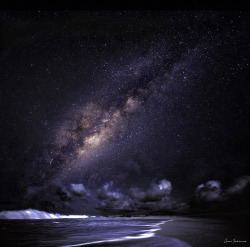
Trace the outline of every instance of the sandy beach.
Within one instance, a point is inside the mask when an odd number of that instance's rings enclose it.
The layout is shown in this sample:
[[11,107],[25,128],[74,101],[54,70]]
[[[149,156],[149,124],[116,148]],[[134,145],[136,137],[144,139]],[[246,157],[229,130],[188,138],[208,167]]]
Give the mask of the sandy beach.
[[182,217],[176,216],[171,218],[174,220],[167,222],[161,226],[161,230],[156,235],[175,238],[180,240],[184,242],[193,247],[216,247],[225,246],[223,247],[232,246],[250,246],[249,231],[250,228],[247,220],[243,218],[237,219],[226,219],[204,218],[200,218]]

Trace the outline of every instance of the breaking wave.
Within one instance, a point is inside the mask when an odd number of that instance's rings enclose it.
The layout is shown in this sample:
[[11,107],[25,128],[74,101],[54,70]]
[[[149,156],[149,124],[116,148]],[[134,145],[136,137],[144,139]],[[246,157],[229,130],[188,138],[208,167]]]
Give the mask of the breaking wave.
[[[49,213],[44,211],[41,211],[33,209],[25,209],[27,210],[8,211],[4,211],[0,212],[0,219],[58,219],[83,218],[89,218],[89,216],[85,215],[65,215]],[[90,216],[93,217],[95,216]]]

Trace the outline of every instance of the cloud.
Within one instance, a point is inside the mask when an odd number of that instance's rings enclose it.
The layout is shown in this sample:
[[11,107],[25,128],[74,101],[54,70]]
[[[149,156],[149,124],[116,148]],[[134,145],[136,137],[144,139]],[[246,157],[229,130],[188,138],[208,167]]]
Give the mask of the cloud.
[[141,201],[145,199],[146,197],[146,191],[145,193],[142,189],[135,187],[134,188],[130,188],[129,192],[129,196],[133,199],[137,199]]
[[202,184],[198,185],[195,191],[195,196],[196,200],[201,201],[219,201],[223,199],[221,191],[221,182],[216,180],[213,180],[209,181],[204,184]]
[[74,194],[77,196],[81,196],[86,195],[87,192],[86,189],[83,184],[72,184],[70,185],[71,189],[71,190],[73,193]]
[[146,192],[147,192],[147,195],[148,199],[154,200],[158,200],[163,197],[170,194],[172,190],[172,186],[170,181],[164,179],[160,181],[159,184],[155,184],[153,183]]
[[130,197],[134,199],[137,199],[141,201],[159,201],[165,196],[170,194],[172,189],[172,187],[171,182],[170,182],[165,179],[162,179],[158,184],[154,183],[152,183],[146,191],[141,190],[143,189],[135,188],[131,188],[129,192]]
[[171,211],[178,212],[183,212],[187,206],[181,202],[177,201],[170,195],[172,191],[172,186],[171,182],[165,179],[163,179],[157,182],[153,182],[145,189],[134,187],[121,190],[117,186],[113,181],[107,182],[97,189],[88,190],[82,183],[77,184],[73,183],[67,186],[67,185],[52,183],[45,186],[39,186],[30,187],[26,195],[26,198],[29,206],[37,209],[52,212],[69,213],[74,211],[76,213],[88,213],[92,210],[96,215],[97,211],[107,214],[113,213],[122,214],[126,213],[149,214],[157,212],[166,213]]
[[170,195],[172,190],[172,186],[171,182],[165,179],[164,179],[156,183],[151,183],[150,185],[145,191],[139,188],[131,188],[129,191],[129,195],[132,200],[133,198],[134,205],[136,205],[136,208],[140,210],[150,211],[152,213],[159,211],[163,213],[176,212],[182,212],[186,211],[187,207],[186,203],[180,202],[176,200],[171,196]]
[[229,196],[240,194],[250,185],[250,176],[243,176],[241,177],[237,179],[236,179],[235,183],[226,190],[226,195]]
[[250,183],[250,176],[243,176],[236,179],[233,185],[224,190],[221,189],[221,182],[216,180],[212,180],[207,182],[203,184],[198,185],[195,191],[195,199],[199,201],[221,201],[230,199],[233,196],[242,194],[249,187]]
[[126,196],[120,192],[114,190],[113,186],[113,182],[112,181],[105,184],[104,184],[102,188],[98,190],[97,195],[97,196],[99,200],[98,205],[98,209],[111,210],[130,210],[134,207],[131,206],[131,200]]
[[115,192],[111,191],[113,183],[112,181],[110,182],[109,182],[105,184],[104,185],[100,190],[99,188],[98,195],[97,193],[99,199],[104,200],[108,200],[106,199],[110,200],[115,201],[122,197],[122,194],[118,192]]
[[98,200],[99,198],[98,208],[102,210],[120,210],[120,212],[129,211],[133,213],[152,213],[160,211],[163,213],[166,213],[172,211],[178,212],[182,212],[186,210],[187,204],[174,200],[170,195],[172,188],[171,182],[165,179],[164,179],[156,183],[151,183],[148,188],[144,190],[141,188],[135,187],[131,187],[125,194],[118,191],[113,188],[114,185],[113,182],[106,183],[98,192]]
[[239,212],[243,210],[249,210],[250,204],[249,198],[250,194],[250,176],[243,176],[236,179],[233,185],[225,189],[221,189],[221,182],[216,180],[212,180],[198,186],[197,187],[194,193],[194,197],[191,203],[191,209],[202,210],[208,212]]

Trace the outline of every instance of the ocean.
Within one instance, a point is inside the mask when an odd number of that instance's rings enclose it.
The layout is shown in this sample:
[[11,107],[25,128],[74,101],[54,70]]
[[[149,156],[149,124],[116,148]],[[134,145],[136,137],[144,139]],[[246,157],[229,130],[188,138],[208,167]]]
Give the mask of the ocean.
[[53,214],[32,209],[18,211],[6,211],[0,212],[0,236],[1,246],[22,246],[26,247],[37,246],[69,246],[133,246],[168,247],[189,247],[186,243],[174,238],[159,236],[155,233],[161,229],[161,225],[173,220],[171,217],[110,217],[79,215],[67,215]]

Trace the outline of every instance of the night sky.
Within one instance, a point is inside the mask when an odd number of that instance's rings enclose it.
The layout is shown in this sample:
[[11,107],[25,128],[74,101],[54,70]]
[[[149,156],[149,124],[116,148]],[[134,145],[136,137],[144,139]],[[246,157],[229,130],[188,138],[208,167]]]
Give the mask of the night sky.
[[101,210],[117,209],[136,210],[171,209],[175,205],[184,205],[193,194],[197,186],[208,181],[219,181],[224,192],[238,178],[245,178],[250,184],[249,176],[250,134],[249,128],[250,102],[249,65],[250,51],[249,12],[244,11],[41,11],[0,11],[1,42],[0,49],[0,102],[1,114],[0,193],[1,209],[21,208],[24,201],[34,207],[51,210],[64,209],[77,211],[84,204],[84,212],[94,208]]

